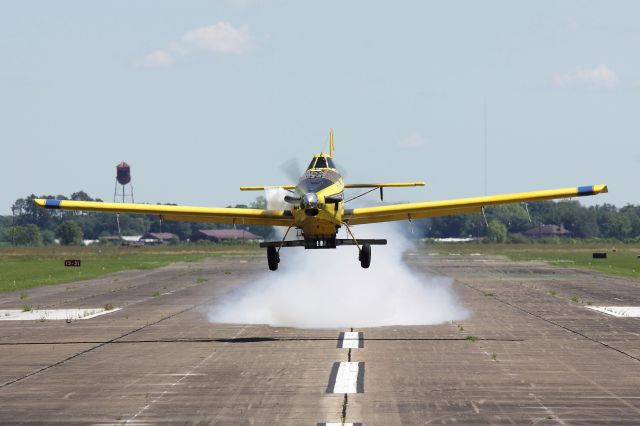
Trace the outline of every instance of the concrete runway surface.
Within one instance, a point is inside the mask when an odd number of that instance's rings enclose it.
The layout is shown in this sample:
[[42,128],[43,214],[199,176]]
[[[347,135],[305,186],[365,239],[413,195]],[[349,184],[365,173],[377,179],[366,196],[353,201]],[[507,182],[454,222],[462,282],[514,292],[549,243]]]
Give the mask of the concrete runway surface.
[[[270,424],[287,425],[337,423],[373,425],[418,424],[640,424],[640,318],[620,318],[587,309],[588,301],[594,306],[640,306],[640,282],[542,264],[512,262],[498,257],[419,254],[405,257],[414,271],[453,277],[456,294],[473,314],[467,321],[430,326],[381,327],[368,329],[310,330],[252,325],[214,325],[206,321],[207,308],[234,288],[265,273],[266,261],[263,257],[243,256],[210,258],[197,263],[181,263],[150,271],[130,271],[88,281],[27,290],[29,304],[43,308],[100,308],[109,303],[121,310],[85,320],[0,321],[0,423],[203,424]],[[0,295],[0,309],[20,309],[19,292]]]

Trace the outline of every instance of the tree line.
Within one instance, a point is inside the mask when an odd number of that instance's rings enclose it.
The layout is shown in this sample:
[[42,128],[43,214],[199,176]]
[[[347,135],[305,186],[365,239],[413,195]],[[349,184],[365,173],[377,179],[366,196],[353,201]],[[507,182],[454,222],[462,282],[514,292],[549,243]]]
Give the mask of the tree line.
[[[613,205],[582,206],[578,201],[564,200],[490,206],[486,208],[484,216],[479,214],[442,217],[419,220],[405,225],[412,231],[409,235],[419,238],[479,238],[496,242],[526,242],[531,239],[524,234],[529,230],[544,224],[562,225],[569,233],[567,238],[582,239],[607,239],[640,242],[640,206],[629,205],[619,208]],[[78,191],[68,197],[61,195],[31,195],[17,200],[12,207],[13,216],[0,216],[0,245],[48,245],[57,240],[62,244],[80,244],[83,238],[97,240],[102,237],[118,235],[118,226],[115,215],[111,213],[87,212],[41,209],[32,201],[37,198],[53,198],[62,200],[103,201],[93,198],[83,191]],[[233,225],[210,223],[176,222],[161,222],[158,216],[146,215],[119,214],[121,235],[141,235],[147,232],[172,232],[181,240],[189,239],[198,229],[230,229]],[[274,237],[274,228],[270,226],[254,226],[249,227],[249,231],[268,239]],[[236,208],[266,208],[265,197],[259,197],[249,205],[235,205]]]
[[609,239],[623,241],[640,241],[640,206],[630,205],[619,208],[610,204],[591,206],[584,206],[573,200],[563,200],[490,206],[485,209],[485,218],[481,215],[465,215],[433,218],[424,220],[422,224],[423,237],[432,238],[463,237],[487,237],[490,241],[501,242],[507,241],[516,242],[525,242],[530,239],[524,235],[527,231],[542,225],[562,225],[569,233],[566,237],[577,239]]

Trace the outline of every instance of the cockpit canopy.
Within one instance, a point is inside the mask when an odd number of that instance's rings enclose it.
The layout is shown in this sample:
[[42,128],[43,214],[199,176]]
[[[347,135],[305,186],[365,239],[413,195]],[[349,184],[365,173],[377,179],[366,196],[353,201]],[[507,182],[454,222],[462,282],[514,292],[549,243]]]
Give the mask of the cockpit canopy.
[[314,156],[307,169],[307,170],[314,169],[326,169],[328,168],[335,169],[335,166],[331,157],[322,154],[320,155]]

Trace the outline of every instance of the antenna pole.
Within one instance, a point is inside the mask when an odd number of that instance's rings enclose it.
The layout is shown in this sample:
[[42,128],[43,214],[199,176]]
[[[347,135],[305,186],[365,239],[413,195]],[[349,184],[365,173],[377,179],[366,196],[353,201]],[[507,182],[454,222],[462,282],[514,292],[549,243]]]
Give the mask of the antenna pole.
[[487,108],[486,101],[485,99],[483,111],[484,125],[484,194],[487,195],[488,193],[488,152],[487,129]]

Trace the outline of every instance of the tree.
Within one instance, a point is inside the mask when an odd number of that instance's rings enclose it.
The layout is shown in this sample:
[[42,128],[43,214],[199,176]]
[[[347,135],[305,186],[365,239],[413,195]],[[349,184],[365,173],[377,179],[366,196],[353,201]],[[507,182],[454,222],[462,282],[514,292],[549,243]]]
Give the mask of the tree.
[[501,243],[506,241],[507,237],[507,227],[500,222],[496,220],[492,220],[488,225],[487,230],[487,239],[492,242],[496,242]]
[[56,228],[56,235],[60,240],[60,244],[65,245],[78,245],[82,244],[83,235],[82,231],[80,227],[75,221],[71,221],[64,222]]
[[43,241],[42,236],[38,227],[34,224],[30,224],[25,226],[17,226],[12,229],[10,235],[16,245],[25,246],[43,246]]
[[53,231],[49,230],[44,230],[41,232],[43,243],[46,245],[51,245],[55,244],[55,234]]

